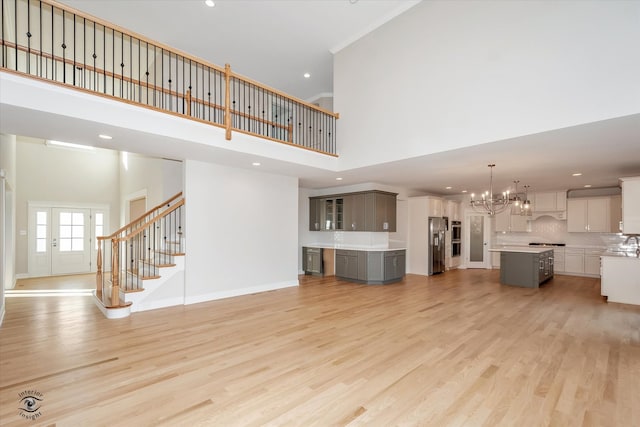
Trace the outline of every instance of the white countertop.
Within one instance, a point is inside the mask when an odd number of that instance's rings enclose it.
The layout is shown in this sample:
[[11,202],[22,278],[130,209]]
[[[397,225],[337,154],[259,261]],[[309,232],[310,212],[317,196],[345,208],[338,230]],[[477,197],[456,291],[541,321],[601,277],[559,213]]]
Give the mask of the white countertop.
[[541,253],[553,250],[553,247],[549,246],[500,246],[502,247],[497,247],[489,249],[489,252],[508,252],[529,253]]
[[632,251],[606,251],[599,255],[602,257],[610,257],[623,258],[627,258],[640,261],[640,257],[637,257],[635,251],[631,252]]
[[315,248],[330,249],[353,250],[357,251],[374,252],[383,252],[399,250],[406,250],[406,248],[392,248],[370,247],[361,247],[355,246],[337,245],[315,244],[311,244],[307,245],[303,245],[303,247]]

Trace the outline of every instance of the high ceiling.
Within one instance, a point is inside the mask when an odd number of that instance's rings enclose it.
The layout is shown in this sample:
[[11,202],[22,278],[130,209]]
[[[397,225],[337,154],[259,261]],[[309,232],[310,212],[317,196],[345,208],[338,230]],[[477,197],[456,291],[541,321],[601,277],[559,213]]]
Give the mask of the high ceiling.
[[[216,0],[214,8],[206,7],[204,0],[163,0],[159,1],[139,0],[62,0],[63,3],[144,36],[221,66],[227,63],[231,65],[233,71],[305,100],[311,100],[322,94],[333,93],[333,53],[419,2],[415,0]],[[304,73],[309,73],[311,78],[304,78]]]
[[[166,0],[153,2],[146,0],[65,0],[66,4],[217,64],[230,63],[235,71],[304,99],[311,99],[318,95],[332,92],[332,53],[414,5],[417,1],[385,0],[217,0],[215,8],[207,8],[201,0]],[[453,195],[465,190],[479,192],[487,189],[489,174],[486,164],[495,163],[495,187],[501,191],[517,180],[537,191],[617,185],[619,177],[640,175],[640,114],[623,117],[440,153],[352,170],[334,172],[271,159],[261,159],[263,171],[298,176],[303,187],[318,188],[373,182],[403,187],[419,192]],[[194,147],[193,153],[175,152],[174,158],[206,158],[232,166],[246,167],[256,160],[253,155],[216,151],[206,152]],[[56,118],[43,118],[24,124],[25,135],[46,137],[47,122]],[[139,140],[138,152],[157,155],[143,147],[158,143],[151,136],[131,133],[127,139]],[[68,136],[75,141],[82,140],[83,124],[71,119],[65,128],[76,133]],[[167,141],[165,156],[172,157],[171,148],[181,146]],[[91,126],[86,126],[86,135],[92,135]],[[304,72],[311,73],[311,79],[303,79]],[[5,119],[11,113],[5,110]]]

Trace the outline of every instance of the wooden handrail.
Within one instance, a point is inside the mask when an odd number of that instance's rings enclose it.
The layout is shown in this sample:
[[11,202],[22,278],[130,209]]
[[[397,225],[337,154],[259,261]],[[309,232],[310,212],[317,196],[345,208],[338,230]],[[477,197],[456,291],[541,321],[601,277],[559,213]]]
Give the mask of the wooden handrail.
[[[82,69],[91,72],[98,73],[102,75],[136,85],[146,89],[183,99],[187,104],[187,110],[186,115],[191,117],[191,110],[190,103],[192,102],[219,110],[223,111],[227,111],[226,107],[197,98],[192,97],[191,91],[189,89],[185,95],[181,93],[142,81],[124,76],[94,67],[89,64],[74,62],[72,59],[59,57],[37,49],[30,48],[7,41],[0,38],[0,42],[5,46],[48,59],[77,67],[82,66]],[[253,120],[276,127],[289,130],[288,126],[242,112],[234,110],[229,107],[230,117],[235,115]],[[232,120],[228,125],[232,130]],[[231,104],[229,99],[228,104]],[[275,141],[282,142],[280,140]]]
[[99,240],[106,240],[114,238],[119,234],[142,220],[155,211],[169,204],[173,201],[182,196],[183,192],[180,192],[158,205],[149,210],[134,220],[129,222],[128,224],[122,227],[110,235],[108,236],[100,236],[96,238]]
[[[53,6],[94,22],[98,24],[116,31],[124,35],[138,39],[145,42],[192,61],[219,71],[224,73],[226,69],[195,56],[184,52],[180,50],[149,39],[146,37],[84,12],[78,10],[53,0],[39,0],[43,3]],[[234,77],[264,89],[270,92],[280,95],[297,103],[325,114],[331,115],[338,120],[340,114],[331,112],[313,104],[280,91],[258,82],[247,78],[239,74],[232,73]]]
[[[152,225],[176,210],[185,204],[185,199],[183,199],[178,202],[169,208],[153,218],[152,220],[146,223],[147,226]],[[130,233],[123,237],[114,237],[112,241],[122,242],[130,240],[144,231],[148,227],[139,227],[135,232]]]

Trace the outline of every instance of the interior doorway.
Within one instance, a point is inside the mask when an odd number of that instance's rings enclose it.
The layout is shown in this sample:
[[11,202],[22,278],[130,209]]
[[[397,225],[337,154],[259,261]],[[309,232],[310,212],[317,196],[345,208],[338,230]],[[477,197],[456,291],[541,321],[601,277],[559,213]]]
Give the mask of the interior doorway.
[[465,236],[465,259],[467,268],[490,268],[489,246],[488,243],[490,230],[489,219],[488,215],[478,214],[469,214],[466,218],[467,225]]
[[140,217],[145,214],[147,209],[146,206],[146,196],[145,196],[129,200],[129,220],[126,222],[128,223]]

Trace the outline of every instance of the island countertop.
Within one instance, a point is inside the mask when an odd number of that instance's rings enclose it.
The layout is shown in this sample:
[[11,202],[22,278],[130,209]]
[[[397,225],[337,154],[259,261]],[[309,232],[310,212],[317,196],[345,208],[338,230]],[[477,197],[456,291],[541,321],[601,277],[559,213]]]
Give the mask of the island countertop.
[[549,251],[553,251],[553,247],[543,246],[545,247],[533,246],[500,246],[502,247],[497,247],[489,249],[489,252],[507,252],[530,253],[535,253],[533,254],[541,253]]

